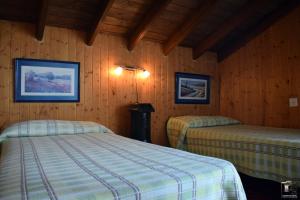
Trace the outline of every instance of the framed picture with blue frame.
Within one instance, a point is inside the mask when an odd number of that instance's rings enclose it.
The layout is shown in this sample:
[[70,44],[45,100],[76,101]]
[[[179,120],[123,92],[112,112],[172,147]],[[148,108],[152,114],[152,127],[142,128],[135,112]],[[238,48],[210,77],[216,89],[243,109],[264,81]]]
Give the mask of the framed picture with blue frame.
[[175,75],[175,103],[178,104],[209,104],[210,102],[210,77],[206,75],[195,74],[187,73],[176,72]]
[[24,58],[15,58],[15,102],[80,102],[80,79],[79,75],[80,69],[80,62],[72,62],[49,60],[26,59]]

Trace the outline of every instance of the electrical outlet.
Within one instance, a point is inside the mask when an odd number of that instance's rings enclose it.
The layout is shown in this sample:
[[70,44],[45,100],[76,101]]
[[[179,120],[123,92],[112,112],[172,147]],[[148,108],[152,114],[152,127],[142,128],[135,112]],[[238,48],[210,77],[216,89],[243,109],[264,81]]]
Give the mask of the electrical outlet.
[[298,98],[296,97],[292,97],[294,98],[289,98],[289,107],[298,107]]

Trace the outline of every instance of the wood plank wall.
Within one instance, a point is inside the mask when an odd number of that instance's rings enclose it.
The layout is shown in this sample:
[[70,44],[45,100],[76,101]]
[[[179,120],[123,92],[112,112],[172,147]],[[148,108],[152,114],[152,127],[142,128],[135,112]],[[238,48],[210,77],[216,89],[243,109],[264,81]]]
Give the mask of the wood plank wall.
[[[165,127],[168,117],[189,114],[215,114],[219,112],[219,86],[216,55],[211,53],[206,54],[197,60],[192,60],[192,53],[190,48],[176,48],[168,57],[163,55],[159,44],[143,40],[132,52],[127,51],[125,41],[119,37],[104,34],[99,36],[92,47],[87,46],[84,42],[86,35],[81,32],[62,28],[46,27],[43,42],[38,42],[34,37],[34,26],[29,24],[6,21],[1,20],[0,25],[0,128],[13,122],[34,119],[90,120],[100,122],[113,130],[117,133],[125,136],[129,136],[130,119],[129,118],[128,105],[136,101],[134,73],[126,72],[120,77],[110,74],[115,64],[122,64],[142,66],[152,73],[149,79],[137,79],[139,98],[141,102],[149,102],[153,104],[156,110],[152,117],[152,139],[154,143],[166,145],[167,141]],[[69,61],[79,61],[81,65],[80,73],[81,77],[81,103],[13,103],[13,58],[19,57],[64,60]],[[178,71],[212,75],[212,96],[210,105],[174,105],[174,73]]]
[[251,41],[238,51],[220,63],[221,90],[220,97],[220,110],[221,114],[237,118],[245,123],[279,127],[283,127],[300,128],[300,107],[289,108],[289,97],[298,97],[300,104],[300,7],[287,16],[283,18],[271,27]]

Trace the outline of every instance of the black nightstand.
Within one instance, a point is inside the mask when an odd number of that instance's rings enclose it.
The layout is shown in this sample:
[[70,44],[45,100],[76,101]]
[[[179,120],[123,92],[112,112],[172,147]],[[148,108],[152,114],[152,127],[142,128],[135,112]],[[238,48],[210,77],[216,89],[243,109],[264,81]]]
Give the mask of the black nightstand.
[[140,104],[135,104],[131,106],[130,105],[131,119],[131,134],[132,138],[138,140],[146,142],[151,143],[151,112],[155,111],[152,105],[148,103],[138,103]]

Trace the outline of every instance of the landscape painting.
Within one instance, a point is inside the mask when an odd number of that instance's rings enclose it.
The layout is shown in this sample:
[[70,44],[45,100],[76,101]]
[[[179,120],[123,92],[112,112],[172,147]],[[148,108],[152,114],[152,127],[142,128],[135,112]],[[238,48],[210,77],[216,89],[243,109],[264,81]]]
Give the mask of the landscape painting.
[[16,59],[15,97],[15,101],[31,101],[35,102],[52,101],[59,101],[63,102],[74,101],[79,101],[79,63],[73,62],[55,61],[51,61],[28,59]]
[[74,88],[72,84],[74,75],[74,69],[62,68],[40,67],[36,67],[24,66],[21,70],[22,86],[25,86],[22,89],[22,95],[38,95],[36,94],[43,95],[74,95]]
[[189,98],[196,99],[205,99],[207,94],[207,81],[205,80],[191,79],[185,78],[181,78],[179,79],[180,89],[179,87],[180,93],[180,98],[184,98],[189,99]]
[[209,83],[209,76],[195,74],[181,73],[176,73],[176,94],[175,103],[201,103],[205,104],[209,103],[209,96],[210,92]]

